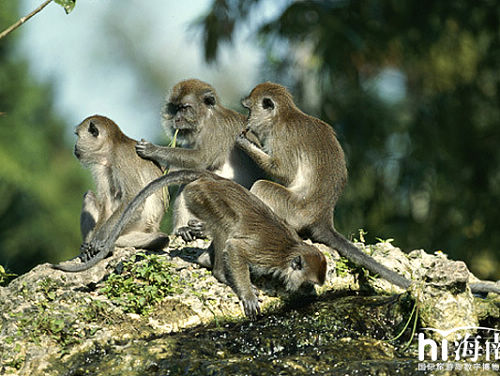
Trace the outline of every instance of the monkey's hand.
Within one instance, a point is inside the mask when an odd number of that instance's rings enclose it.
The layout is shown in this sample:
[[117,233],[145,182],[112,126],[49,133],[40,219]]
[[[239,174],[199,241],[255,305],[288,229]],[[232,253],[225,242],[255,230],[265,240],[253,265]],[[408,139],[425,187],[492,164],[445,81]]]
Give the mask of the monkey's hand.
[[247,137],[247,130],[243,130],[238,136],[236,140],[236,144],[243,149],[247,149],[252,143]]
[[192,233],[198,238],[206,238],[205,231],[206,231],[204,223],[196,219],[192,219],[188,221],[188,226],[191,230]]
[[241,149],[246,150],[250,148],[255,147],[259,149],[262,149],[262,145],[259,139],[256,134],[249,129],[244,129],[238,136],[236,140],[236,143]]
[[203,222],[197,220],[191,219],[193,220],[189,220],[188,225],[181,227],[177,229],[176,234],[177,235],[182,237],[184,241],[189,242],[194,240],[198,238],[206,238],[205,231],[205,226]]
[[261,313],[258,300],[256,296],[253,293],[252,295],[241,299],[242,301],[243,306],[245,314],[250,320],[256,320],[258,315]]
[[157,148],[157,146],[143,139],[140,140],[142,141],[138,141],[135,147],[136,149],[137,154],[141,157],[145,159],[149,159],[153,157],[155,155]]

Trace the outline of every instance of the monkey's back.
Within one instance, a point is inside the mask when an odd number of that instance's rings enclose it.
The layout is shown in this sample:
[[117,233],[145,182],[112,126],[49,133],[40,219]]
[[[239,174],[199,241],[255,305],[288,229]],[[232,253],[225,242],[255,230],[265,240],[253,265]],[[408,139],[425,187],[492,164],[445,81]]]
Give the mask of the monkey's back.
[[[286,256],[287,250],[300,241],[297,234],[279,218],[274,214],[272,210],[248,190],[232,181],[225,179],[216,179],[201,178],[187,185],[184,191],[186,203],[195,216],[205,223],[208,230],[214,238],[217,237],[226,240],[232,238],[242,240],[247,244],[246,253],[246,258],[253,263],[258,263],[270,257],[275,263],[278,255]],[[254,258],[257,253],[259,258]]]
[[[115,157],[114,155],[115,164],[112,169],[112,174],[117,176],[115,180],[121,185],[117,188],[122,192],[121,196],[128,201],[137,195],[142,188],[152,181],[162,176],[163,173],[160,167],[151,161],[142,158],[136,153],[135,146],[137,141],[123,134],[120,145],[114,149]],[[147,198],[135,217],[141,217],[141,212],[146,212],[152,214],[147,216],[147,223],[141,225],[145,225],[147,231],[155,231],[159,229],[159,225],[165,209],[168,205],[168,195],[164,194],[163,190],[159,190]],[[135,227],[135,223],[132,219],[126,228],[125,232]]]
[[[282,126],[277,129],[278,133],[274,136],[278,141],[272,149],[279,153],[279,157],[283,163],[295,168],[294,178],[286,185],[291,191],[297,193],[299,200],[296,204],[300,209],[301,203],[309,208],[316,206],[321,210],[326,200],[335,203],[343,190],[347,180],[347,170],[344,153],[332,127],[321,120],[306,114],[296,108],[293,114],[286,114],[281,121]],[[278,142],[283,139],[289,142]],[[322,200],[316,200],[319,196]]]

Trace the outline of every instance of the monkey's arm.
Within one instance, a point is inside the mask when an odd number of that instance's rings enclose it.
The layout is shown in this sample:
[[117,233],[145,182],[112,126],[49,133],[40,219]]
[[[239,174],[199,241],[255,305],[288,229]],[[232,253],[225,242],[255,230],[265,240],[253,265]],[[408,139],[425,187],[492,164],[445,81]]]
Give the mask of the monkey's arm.
[[181,168],[193,168],[208,169],[213,158],[210,158],[203,150],[199,149],[171,148],[171,147],[159,146],[143,140],[136,143],[136,151],[139,156],[145,159],[151,160],[156,162],[163,166],[173,166]]
[[240,149],[241,149],[251,157],[260,168],[264,170],[268,175],[272,176],[278,180],[282,180],[286,179],[287,175],[285,171],[281,171],[282,169],[277,159],[271,156],[260,149],[257,145],[252,142],[247,138],[245,133],[241,133],[237,138],[236,143]]
[[[242,303],[245,314],[250,320],[255,320],[260,313],[260,309],[257,297],[252,286],[250,276],[249,265],[241,255],[245,252],[241,249],[246,246],[242,242],[235,239],[231,239],[226,242],[227,261],[230,269],[235,291]],[[215,250],[216,254],[217,257],[217,250]],[[215,271],[215,264],[214,266],[214,273]]]

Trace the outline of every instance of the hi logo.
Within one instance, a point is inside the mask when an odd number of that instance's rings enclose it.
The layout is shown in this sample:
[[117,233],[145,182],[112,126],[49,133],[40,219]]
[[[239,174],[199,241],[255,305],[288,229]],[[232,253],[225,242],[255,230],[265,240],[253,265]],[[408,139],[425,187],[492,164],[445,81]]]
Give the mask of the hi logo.
[[[458,370],[462,371],[491,370],[496,371],[500,370],[500,330],[484,327],[461,327],[448,330],[441,330],[433,328],[423,328],[423,330],[437,332],[443,338],[439,341],[426,337],[425,333],[418,333],[418,370],[426,371],[433,370]],[[456,340],[450,341],[446,339],[456,332],[460,332],[453,336]]]

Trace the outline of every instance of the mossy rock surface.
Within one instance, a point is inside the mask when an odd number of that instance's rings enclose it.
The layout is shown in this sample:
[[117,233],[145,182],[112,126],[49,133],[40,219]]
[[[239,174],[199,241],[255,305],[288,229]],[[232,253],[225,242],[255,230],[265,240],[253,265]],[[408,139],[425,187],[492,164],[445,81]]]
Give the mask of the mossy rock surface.
[[[443,302],[449,311],[454,304],[464,321],[498,327],[499,309],[494,299],[473,299],[465,281],[468,271],[442,255],[429,255],[422,251],[407,256],[387,242],[363,247],[365,251],[395,270],[415,279],[417,283],[406,293],[387,283],[367,274],[320,245],[321,250],[328,254],[329,271],[327,283],[316,290],[288,296],[278,280],[260,278],[254,281],[261,291],[259,296],[263,313],[259,321],[251,322],[243,317],[238,299],[230,287],[221,284],[207,271],[193,262],[209,244],[200,240],[187,244],[172,236],[170,247],[162,252],[149,254],[129,248],[115,250],[114,254],[91,269],[81,273],[65,273],[54,270],[47,264],[40,265],[0,289],[0,374],[32,375],[271,375],[418,374],[416,340],[408,349],[402,349],[411,336],[411,324],[397,341],[389,341],[402,330],[409,319],[416,300],[420,313],[420,324],[440,325],[439,320],[447,320],[437,305]],[[455,276],[446,276],[446,271],[454,270]],[[438,275],[439,284],[431,282]]]

